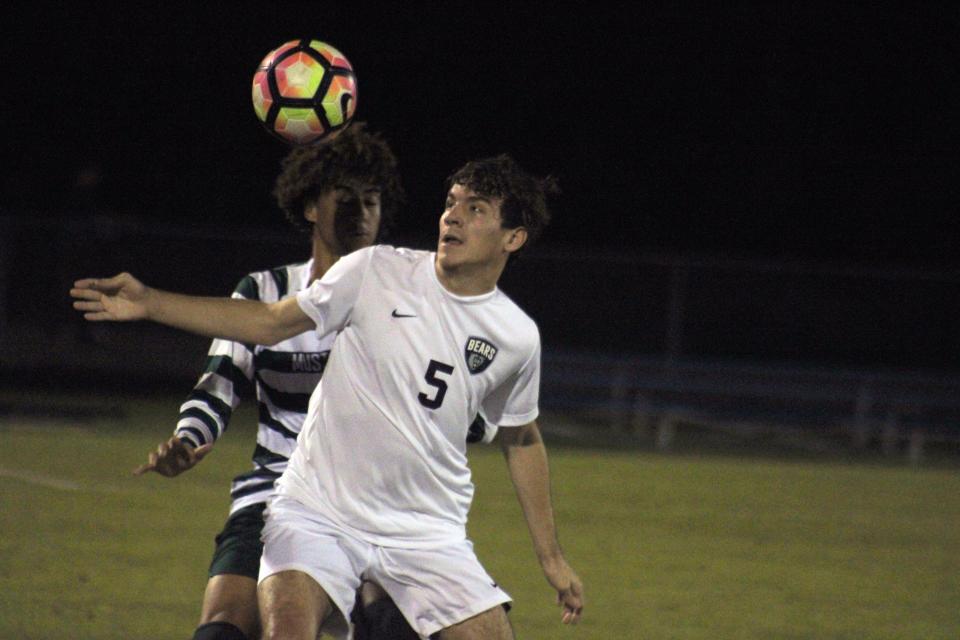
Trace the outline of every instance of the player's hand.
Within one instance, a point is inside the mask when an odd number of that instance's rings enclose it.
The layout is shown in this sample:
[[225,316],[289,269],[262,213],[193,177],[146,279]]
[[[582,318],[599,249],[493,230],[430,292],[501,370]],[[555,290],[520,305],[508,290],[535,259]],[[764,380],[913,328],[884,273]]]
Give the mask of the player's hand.
[[543,563],[543,570],[548,581],[557,592],[557,603],[562,609],[562,623],[567,624],[577,624],[581,617],[584,604],[583,586],[581,580],[562,557],[555,560],[547,561]]
[[147,315],[146,301],[150,291],[145,285],[128,273],[122,273],[111,278],[100,279],[92,278],[77,280],[69,294],[74,298],[73,307],[84,312],[84,318],[90,321],[127,321],[144,319]]
[[150,453],[148,457],[148,462],[133,470],[133,475],[140,476],[147,472],[152,471],[167,477],[173,477],[193,467],[208,454],[214,444],[209,443],[196,448],[191,447],[176,437],[171,437],[167,442],[160,443],[155,451]]

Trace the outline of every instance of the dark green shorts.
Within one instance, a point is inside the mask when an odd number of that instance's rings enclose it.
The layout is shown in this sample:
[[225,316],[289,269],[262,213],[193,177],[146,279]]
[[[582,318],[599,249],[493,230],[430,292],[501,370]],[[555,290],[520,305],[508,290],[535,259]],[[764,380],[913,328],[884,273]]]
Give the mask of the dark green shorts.
[[257,579],[263,547],[260,537],[264,524],[264,511],[267,505],[260,503],[239,510],[229,517],[223,529],[215,538],[216,547],[209,570],[209,577],[222,574],[237,574]]

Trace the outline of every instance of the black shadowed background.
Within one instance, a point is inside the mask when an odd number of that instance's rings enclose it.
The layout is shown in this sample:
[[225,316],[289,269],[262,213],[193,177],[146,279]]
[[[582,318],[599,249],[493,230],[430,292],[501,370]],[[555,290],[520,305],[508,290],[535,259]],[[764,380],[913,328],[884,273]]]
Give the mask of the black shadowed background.
[[[959,10],[946,4],[884,8],[832,4],[728,3],[720,7],[617,4],[588,9],[547,5],[414,7],[399,3],[213,3],[187,8],[164,3],[34,5],[13,9],[4,58],[2,213],[8,227],[4,307],[8,327],[49,317],[72,317],[61,288],[75,277],[129,269],[160,286],[200,293],[226,293],[245,272],[305,256],[302,244],[284,255],[250,239],[290,235],[269,193],[286,148],[261,130],[249,101],[252,72],[266,51],[304,35],[329,42],[348,55],[359,78],[358,118],[388,137],[400,159],[408,201],[395,234],[396,243],[431,246],[446,176],[468,159],[508,151],[532,172],[556,175],[564,192],[554,203],[555,221],[530,259],[509,269],[502,285],[540,322],[546,346],[629,354],[754,359],[829,365],[953,369],[960,342],[952,317],[957,309],[960,182],[960,128],[957,105]],[[139,232],[163,235],[162,249],[132,237]],[[44,290],[52,302],[31,302]]]

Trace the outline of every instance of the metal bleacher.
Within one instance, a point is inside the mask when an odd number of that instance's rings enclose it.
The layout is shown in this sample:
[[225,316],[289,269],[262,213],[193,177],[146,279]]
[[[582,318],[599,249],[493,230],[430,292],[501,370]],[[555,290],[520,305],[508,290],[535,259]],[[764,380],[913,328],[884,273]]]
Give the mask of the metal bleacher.
[[[736,437],[754,433],[795,433],[826,446],[877,447],[918,462],[931,442],[960,442],[960,278],[955,272],[787,261],[598,253],[581,248],[543,247],[509,265],[500,286],[538,321],[543,339],[543,409],[583,416],[581,423],[630,437],[648,437],[665,449],[684,425],[697,425]],[[206,341],[156,327],[88,327],[70,308],[66,290],[73,278],[129,270],[154,286],[207,295],[225,295],[246,272],[304,258],[308,250],[301,236],[277,230],[172,225],[130,216],[111,218],[0,216],[0,376],[8,381],[46,371],[54,381],[160,380],[181,388],[192,380],[205,352]]]
[[544,408],[590,416],[616,433],[636,437],[650,437],[658,448],[670,448],[677,429],[685,424],[725,431],[743,437],[779,432],[801,435],[809,448],[831,442],[861,450],[875,442],[886,454],[896,454],[903,444],[908,459],[915,464],[922,459],[925,445],[932,442],[960,443],[960,377],[924,374],[916,371],[880,371],[873,369],[846,369],[701,360],[669,361],[652,357],[612,358],[581,352],[545,352],[541,391]]

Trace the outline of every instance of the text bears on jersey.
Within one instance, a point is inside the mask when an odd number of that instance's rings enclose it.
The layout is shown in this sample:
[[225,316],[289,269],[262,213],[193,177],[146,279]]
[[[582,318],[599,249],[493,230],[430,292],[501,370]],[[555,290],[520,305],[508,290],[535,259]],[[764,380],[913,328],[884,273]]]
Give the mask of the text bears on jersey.
[[486,369],[493,361],[498,350],[494,345],[485,339],[477,337],[470,337],[465,346],[465,357],[468,368],[471,374],[479,373]]

